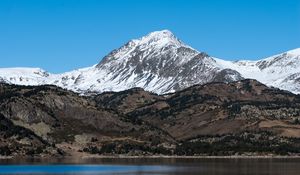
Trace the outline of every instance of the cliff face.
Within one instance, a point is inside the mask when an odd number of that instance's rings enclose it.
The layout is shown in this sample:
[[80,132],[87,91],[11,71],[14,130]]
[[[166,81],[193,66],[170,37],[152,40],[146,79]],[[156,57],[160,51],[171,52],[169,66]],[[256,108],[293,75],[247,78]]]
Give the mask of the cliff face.
[[300,97],[289,92],[270,88],[254,80],[249,79],[230,83],[211,83],[203,85],[196,85],[178,92],[165,95],[159,95],[145,91],[139,87],[120,92],[109,92],[89,97],[81,96],[73,92],[53,86],[20,86],[0,84],[0,138],[1,142],[0,149],[0,154],[7,156],[50,156],[88,154],[103,154],[150,155],[154,154],[177,155],[223,155],[242,154],[248,152],[262,154],[268,153],[281,154],[295,154],[299,153],[300,121]]

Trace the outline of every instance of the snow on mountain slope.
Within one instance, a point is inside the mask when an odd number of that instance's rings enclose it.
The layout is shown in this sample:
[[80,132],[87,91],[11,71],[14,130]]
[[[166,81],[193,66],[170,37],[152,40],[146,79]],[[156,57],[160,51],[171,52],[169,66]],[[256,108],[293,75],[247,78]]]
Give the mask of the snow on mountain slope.
[[272,86],[286,90],[299,94],[300,92],[300,48],[293,50],[280,54],[260,60],[256,61],[238,61],[234,62],[226,61],[219,59],[215,58],[218,64],[223,68],[227,68],[235,70],[239,72],[244,78],[248,78],[255,79],[269,86]]
[[142,38],[137,40],[133,40],[129,42],[124,46],[108,54],[96,67],[107,76],[97,79],[99,83],[104,85],[105,89],[116,90],[122,90],[125,88],[139,87],[158,93],[164,93],[173,92],[190,86],[196,84],[201,84],[213,81],[215,77],[221,70],[216,64],[216,62],[211,57],[204,53],[199,52],[185,44],[177,38],[168,30],[162,30],[164,31],[153,32]]
[[100,63],[92,67],[78,70],[62,74],[60,78],[48,83],[64,87],[79,92],[92,92],[115,91],[119,91],[135,87],[140,87],[159,94],[173,92],[190,86],[196,84],[201,84],[213,81],[216,78],[221,81],[235,81],[243,78],[237,72],[232,70],[229,74],[224,73],[230,70],[225,71],[219,68],[215,61],[211,57],[204,53],[199,52],[183,43],[178,39],[168,30],[153,32],[139,39],[132,40],[120,48],[113,51],[102,59]]
[[19,67],[21,68],[0,68],[0,82],[4,82],[13,84],[26,85],[36,85],[45,84],[48,80],[50,74],[43,70],[39,68],[25,68]]
[[90,67],[76,70],[60,74],[51,74],[41,69],[35,68],[0,68],[0,82],[24,85],[34,85],[51,84],[55,85],[84,94],[92,92],[115,91],[120,91],[135,87],[140,87],[153,92],[160,94],[172,92],[180,90],[196,84],[202,84],[215,81],[228,82],[240,80],[244,78],[249,78],[256,79],[268,85],[291,91],[295,93],[300,93],[300,48],[257,61],[239,61],[233,62],[211,57],[203,52],[199,52],[184,43],[177,38],[168,30],[164,30],[151,33],[139,39],[135,39],[130,41],[118,49],[114,50],[102,59],[100,63]]

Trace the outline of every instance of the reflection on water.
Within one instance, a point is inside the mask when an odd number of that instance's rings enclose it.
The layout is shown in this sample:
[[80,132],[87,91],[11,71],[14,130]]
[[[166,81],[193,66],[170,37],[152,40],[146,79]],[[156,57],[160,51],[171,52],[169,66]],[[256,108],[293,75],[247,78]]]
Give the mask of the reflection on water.
[[17,174],[21,175],[26,174],[55,174],[53,175],[62,174],[113,174],[117,175],[121,174],[132,175],[188,175],[200,174],[203,175],[300,175],[300,159],[293,158],[287,159],[280,158],[272,159],[223,159],[182,159],[167,158],[162,159],[158,158],[146,158],[112,159],[106,158],[108,159],[75,159],[69,160],[64,159],[22,160],[0,160],[0,174]]
[[144,173],[150,174],[148,173],[155,174],[160,173],[169,172],[173,171],[173,169],[168,167],[169,166],[143,166],[123,165],[8,165],[4,166],[0,166],[0,174],[146,174]]

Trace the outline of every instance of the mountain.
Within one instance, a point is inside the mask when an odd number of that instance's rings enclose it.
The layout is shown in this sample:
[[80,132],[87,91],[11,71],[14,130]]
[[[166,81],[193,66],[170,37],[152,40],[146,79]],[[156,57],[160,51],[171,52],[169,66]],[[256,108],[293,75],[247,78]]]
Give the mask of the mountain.
[[300,92],[300,48],[293,50],[280,54],[264,59],[256,61],[242,61],[230,62],[219,59],[215,59],[219,65],[223,68],[227,68],[235,70],[239,72],[243,77],[248,78],[255,79],[267,85],[290,91],[299,94]]
[[37,85],[46,84],[50,75],[49,73],[39,68],[25,68],[19,67],[21,68],[0,68],[0,82],[8,83],[12,84],[25,85]]
[[61,74],[52,74],[37,68],[10,68],[0,69],[0,82],[23,85],[42,85],[47,84],[54,85],[84,94],[98,93],[108,91],[120,91],[136,87],[160,94],[175,92],[196,84],[203,84],[211,82],[229,82],[241,80],[247,78],[256,79],[267,85],[290,91],[294,93],[300,93],[300,70],[297,70],[300,64],[300,49],[294,50],[264,59],[257,61],[237,61],[233,62],[215,58],[203,52],[200,52],[185,44],[172,33],[166,30],[151,33],[139,39],[135,39],[130,41],[123,46],[113,51],[103,58],[100,63],[90,67],[72,71]]
[[63,74],[61,79],[53,83],[59,86],[81,92],[86,92],[120,91],[135,87],[139,87],[159,94],[174,92],[185,88],[195,84],[202,84],[213,81],[216,79],[224,81],[234,81],[242,79],[239,73],[233,70],[227,69],[226,70],[220,69],[213,58],[204,53],[199,52],[183,43],[178,39],[169,31],[163,30],[164,31],[154,32],[146,36],[139,39],[130,41],[122,47],[113,51],[103,58],[101,62],[93,67],[67,73]]
[[109,109],[102,107],[92,98],[79,95],[70,91],[59,88],[55,86],[46,85],[40,86],[20,86],[4,84],[0,84],[0,156],[11,156],[15,157],[22,156],[49,156],[51,157],[56,156],[80,154],[84,148],[96,143],[100,146],[112,141],[128,142],[132,144],[142,144],[147,148],[155,150],[155,147],[160,148],[159,143],[151,143],[150,141],[156,139],[167,144],[171,144],[175,142],[173,138],[154,127],[141,123],[137,124],[129,120],[117,110]]
[[[170,31],[165,30],[158,32],[154,32],[138,40],[132,40],[124,46],[112,52],[101,61],[96,67],[104,72],[106,76],[104,79],[99,79],[99,84],[110,84],[106,89],[114,91],[116,89],[122,90],[125,88],[140,87],[146,90],[155,92],[160,94],[177,91],[195,84],[202,84],[213,81],[217,77],[223,80],[225,80],[221,71],[222,71],[216,64],[215,60],[205,53],[196,51],[196,50],[186,45],[175,37]],[[241,79],[241,77],[238,72],[231,70],[232,74],[227,74],[228,81],[235,81]]]
[[214,82],[203,85],[195,85],[181,91],[165,95],[158,95],[139,88],[135,88],[119,92],[109,92],[88,96],[81,96],[74,92],[50,85],[34,86],[26,86],[12,85],[0,83],[0,156],[25,157],[49,157],[72,156],[83,157],[91,154],[110,155],[234,155],[300,155],[300,96],[286,91],[268,87],[255,80],[247,79],[229,83]]

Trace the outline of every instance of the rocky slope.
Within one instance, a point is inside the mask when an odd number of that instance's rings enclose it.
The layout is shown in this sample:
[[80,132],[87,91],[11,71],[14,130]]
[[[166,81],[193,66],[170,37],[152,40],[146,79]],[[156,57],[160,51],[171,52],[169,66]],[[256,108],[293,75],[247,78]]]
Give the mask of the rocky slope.
[[139,88],[135,88],[119,92],[108,92],[87,97],[53,86],[20,86],[4,84],[0,84],[0,154],[4,156],[81,156],[90,154],[111,155],[123,154],[128,155],[151,155],[155,154],[172,155],[212,155],[255,154],[263,155],[268,154],[285,154],[292,155],[299,154],[300,142],[300,96],[281,90],[267,87],[255,80],[246,79],[237,82],[227,83],[216,82],[203,85],[196,85],[175,93],[164,95],[158,95]]
[[185,44],[175,36],[168,29],[163,31],[153,32],[139,39],[135,39],[130,41],[123,46],[113,51],[103,58],[100,63],[90,67],[60,74],[52,74],[40,69],[20,68],[4,69],[0,69],[0,82],[23,85],[40,85],[49,84],[54,85],[84,94],[88,94],[109,91],[120,91],[136,87],[160,94],[168,93],[178,91],[196,84],[203,84],[211,82],[230,82],[240,80],[247,78],[256,79],[267,85],[276,87],[296,93],[300,93],[299,82],[300,49],[294,50],[264,59],[257,61],[238,61],[236,62],[226,61],[210,56],[204,52],[200,52]]
[[[5,126],[1,128],[0,139],[4,142],[1,142],[0,149],[9,150],[10,152],[3,154],[6,155],[18,156],[33,155],[51,155],[47,149],[53,150],[53,156],[66,155],[76,152],[83,149],[87,143],[94,142],[99,142],[104,143],[113,139],[124,141],[129,140],[135,142],[142,143],[146,146],[151,144],[149,140],[153,140],[157,139],[162,142],[172,143],[174,139],[155,128],[142,124],[137,125],[126,120],[122,114],[119,114],[117,110],[105,109],[96,104],[96,100],[80,96],[72,92],[64,90],[54,86],[20,86],[0,84],[0,109],[1,119],[0,124]],[[33,149],[26,149],[28,147]]]

